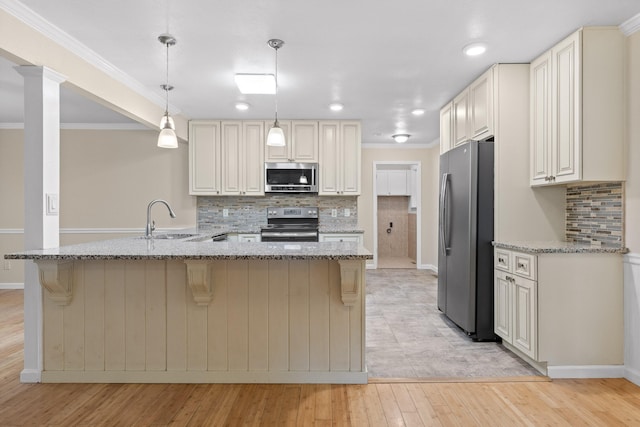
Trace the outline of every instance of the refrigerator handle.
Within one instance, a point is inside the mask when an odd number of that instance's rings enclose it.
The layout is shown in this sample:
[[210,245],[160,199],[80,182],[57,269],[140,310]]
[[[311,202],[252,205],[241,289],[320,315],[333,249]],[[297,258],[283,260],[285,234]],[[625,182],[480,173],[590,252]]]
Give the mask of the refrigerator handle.
[[441,247],[445,256],[448,252],[447,243],[447,231],[449,223],[448,218],[449,213],[447,207],[448,200],[447,193],[449,173],[444,173],[442,177],[440,193],[440,214],[439,216],[440,220],[439,229],[440,233],[439,234]]

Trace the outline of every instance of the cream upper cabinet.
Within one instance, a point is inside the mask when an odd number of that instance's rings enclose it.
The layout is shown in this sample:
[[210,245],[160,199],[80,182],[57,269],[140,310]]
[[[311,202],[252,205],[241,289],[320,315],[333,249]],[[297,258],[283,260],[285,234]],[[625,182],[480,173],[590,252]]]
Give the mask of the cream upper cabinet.
[[[319,138],[317,121],[296,120],[292,121],[283,121],[279,122],[285,134],[286,145],[283,147],[266,147],[266,162],[305,162],[314,163],[318,162],[318,144]],[[273,123],[268,121],[265,128],[267,133]]]
[[494,113],[493,92],[493,66],[472,83],[469,87],[469,110],[468,117],[470,139],[481,140],[493,135],[493,117]]
[[471,139],[476,140],[482,140],[494,135],[494,65],[479,77],[459,94],[448,104],[443,107],[440,112],[440,134],[441,154],[454,147],[462,144]]
[[376,191],[378,196],[405,196],[410,195],[410,190],[408,178],[409,178],[409,170],[378,170],[376,173]]
[[319,126],[320,141],[319,146],[319,195],[360,195],[361,156],[361,135],[360,122],[354,121],[320,121]]
[[469,126],[468,127],[469,107],[469,91],[465,90],[453,99],[452,104],[452,115],[453,143],[454,147],[460,145],[470,139]]
[[222,195],[246,195],[259,196],[264,195],[264,153],[265,137],[263,121],[222,121],[221,126],[222,191]]
[[623,34],[615,27],[586,27],[574,33],[532,62],[530,70],[530,182],[532,186],[587,181],[621,181],[625,180],[624,139],[625,95],[624,90],[625,56],[625,43]]
[[221,175],[220,171],[221,159],[220,132],[220,121],[190,121],[189,126],[189,194],[194,195],[219,195],[221,191]]
[[441,154],[451,149],[453,145],[452,142],[453,133],[452,130],[452,102],[448,102],[440,111],[440,152]]

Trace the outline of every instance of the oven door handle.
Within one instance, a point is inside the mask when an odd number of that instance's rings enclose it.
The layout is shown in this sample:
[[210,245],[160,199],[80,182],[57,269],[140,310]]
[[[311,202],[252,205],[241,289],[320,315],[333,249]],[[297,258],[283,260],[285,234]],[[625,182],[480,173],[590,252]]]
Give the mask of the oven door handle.
[[317,232],[275,232],[265,231],[260,234],[264,237],[315,237],[317,236]]

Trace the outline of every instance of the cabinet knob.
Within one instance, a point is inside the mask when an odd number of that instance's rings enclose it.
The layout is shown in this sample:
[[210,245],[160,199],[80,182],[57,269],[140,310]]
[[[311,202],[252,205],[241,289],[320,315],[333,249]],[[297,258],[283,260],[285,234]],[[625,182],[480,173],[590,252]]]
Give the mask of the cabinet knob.
[[502,258],[498,258],[499,263],[505,263],[505,260]]
[[521,263],[518,263],[518,268],[523,269],[525,269],[525,264]]

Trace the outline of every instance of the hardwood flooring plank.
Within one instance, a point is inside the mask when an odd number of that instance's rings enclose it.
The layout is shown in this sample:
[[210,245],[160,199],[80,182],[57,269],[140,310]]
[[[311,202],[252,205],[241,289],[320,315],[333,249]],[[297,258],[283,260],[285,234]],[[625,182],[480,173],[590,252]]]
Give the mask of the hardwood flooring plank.
[[378,384],[377,387],[383,411],[387,422],[389,426],[405,426],[400,408],[394,396],[392,388],[390,384]]
[[351,425],[347,391],[347,387],[344,385],[332,385],[331,390],[331,400],[332,410],[331,412],[332,416],[331,418],[333,423],[339,425]]
[[354,385],[346,388],[349,407],[350,418],[354,426],[368,426],[370,425],[367,413],[367,407],[366,407],[364,391],[367,386],[361,385]]
[[436,413],[419,384],[412,383],[406,385],[409,394],[424,425],[429,426],[442,426],[442,424],[438,418]]
[[316,408],[314,420],[317,422],[323,420],[327,420],[331,421],[332,417],[331,396],[331,385],[327,384],[321,384],[316,386]]
[[300,401],[296,423],[296,425],[301,427],[313,424],[315,419],[316,401],[316,386],[312,384],[303,384],[301,388]]

